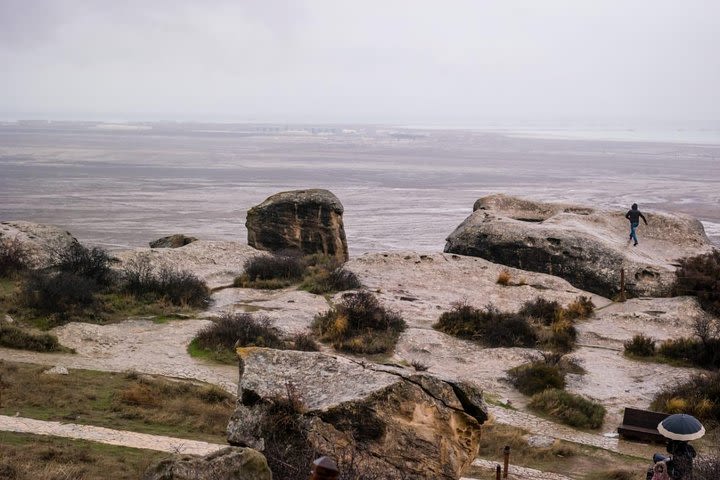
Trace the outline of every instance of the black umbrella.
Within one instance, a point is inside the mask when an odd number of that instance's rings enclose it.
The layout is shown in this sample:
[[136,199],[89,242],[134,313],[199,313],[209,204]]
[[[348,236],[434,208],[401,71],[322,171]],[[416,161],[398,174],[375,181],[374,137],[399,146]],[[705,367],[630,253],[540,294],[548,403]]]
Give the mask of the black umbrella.
[[673,440],[686,441],[695,440],[701,438],[705,433],[705,429],[701,423],[693,416],[686,414],[673,414],[660,422],[657,428],[660,433],[665,437]]

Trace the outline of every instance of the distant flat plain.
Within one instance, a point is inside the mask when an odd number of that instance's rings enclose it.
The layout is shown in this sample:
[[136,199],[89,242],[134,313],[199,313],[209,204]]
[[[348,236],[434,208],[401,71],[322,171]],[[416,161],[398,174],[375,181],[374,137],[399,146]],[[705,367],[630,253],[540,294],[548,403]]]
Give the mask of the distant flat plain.
[[140,246],[165,234],[184,233],[206,239],[246,240],[245,211],[278,191],[308,188],[326,188],[334,192],[346,207],[344,217],[351,254],[389,250],[442,251],[445,237],[471,213],[474,200],[489,193],[506,193],[534,199],[573,202],[623,210],[636,201],[644,211],[663,210],[688,213],[702,220],[711,239],[720,245],[720,144],[538,138],[475,130],[412,129],[377,126],[292,126],[165,123],[114,126],[91,123],[0,123],[0,220],[25,220],[62,226],[86,243],[114,249]]

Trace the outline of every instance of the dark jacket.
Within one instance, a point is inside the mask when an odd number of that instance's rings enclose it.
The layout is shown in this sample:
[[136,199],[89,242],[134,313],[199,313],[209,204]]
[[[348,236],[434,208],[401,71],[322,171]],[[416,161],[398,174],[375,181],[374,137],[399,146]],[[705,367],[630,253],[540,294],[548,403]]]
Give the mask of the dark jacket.
[[667,447],[667,451],[672,455],[672,459],[668,463],[668,472],[673,479],[686,479],[692,474],[693,466],[693,461],[696,455],[696,452],[693,447],[686,442],[669,440]]
[[647,221],[643,214],[637,209],[631,209],[626,213],[625,217],[632,223],[639,224],[639,219],[642,218],[646,225]]

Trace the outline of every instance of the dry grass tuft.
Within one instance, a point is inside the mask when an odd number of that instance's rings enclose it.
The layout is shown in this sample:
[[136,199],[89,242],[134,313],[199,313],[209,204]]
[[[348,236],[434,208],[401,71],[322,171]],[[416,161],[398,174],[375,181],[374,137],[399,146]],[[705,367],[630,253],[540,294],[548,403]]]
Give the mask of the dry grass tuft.
[[503,286],[507,286],[510,285],[511,279],[511,275],[509,271],[507,270],[502,270],[499,274],[497,278],[496,283]]
[[144,471],[153,463],[167,455],[162,452],[126,448],[92,442],[24,434],[19,434],[3,432],[0,436],[0,477],[4,480],[90,480],[110,478],[120,480],[135,480],[142,477]]
[[530,408],[548,415],[568,425],[578,428],[587,428],[596,429],[601,427],[603,422],[606,411],[604,407],[600,404],[580,396],[556,389],[548,389],[534,395],[529,404]]
[[657,394],[651,405],[652,409],[669,413],[685,413],[693,415],[702,420],[720,422],[720,371],[696,375],[684,382],[670,385],[664,390]]
[[333,347],[338,350],[353,353],[363,353],[370,354],[387,353],[393,350],[401,332],[405,330],[407,324],[397,313],[385,309],[371,292],[365,291],[360,291],[355,293],[345,294],[341,303],[325,313],[316,316],[313,322],[313,329],[319,336],[321,341],[332,343]]

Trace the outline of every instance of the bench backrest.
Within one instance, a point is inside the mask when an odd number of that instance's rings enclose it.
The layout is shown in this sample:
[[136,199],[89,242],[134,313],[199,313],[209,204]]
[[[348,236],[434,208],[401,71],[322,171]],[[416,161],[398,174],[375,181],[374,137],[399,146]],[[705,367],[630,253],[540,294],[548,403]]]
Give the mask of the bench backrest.
[[626,407],[624,413],[623,420],[623,424],[628,425],[632,425],[640,427],[656,429],[660,422],[669,416],[669,414],[645,410]]

